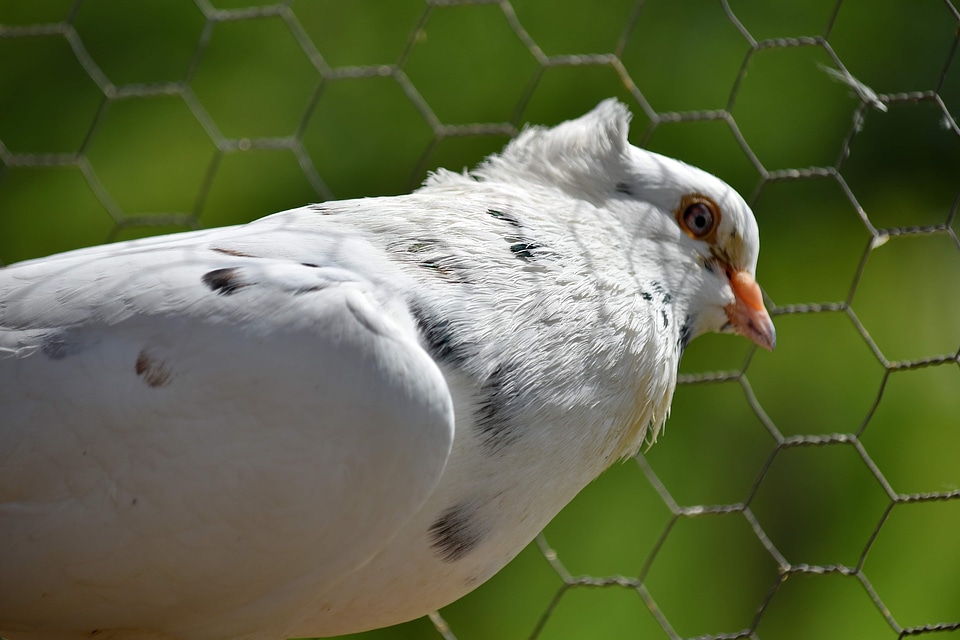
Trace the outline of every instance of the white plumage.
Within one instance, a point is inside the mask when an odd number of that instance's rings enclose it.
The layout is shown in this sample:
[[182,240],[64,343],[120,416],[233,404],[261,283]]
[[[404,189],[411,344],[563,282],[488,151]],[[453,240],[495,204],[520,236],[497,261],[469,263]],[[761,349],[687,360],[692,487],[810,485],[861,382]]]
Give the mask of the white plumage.
[[326,203],[279,213],[246,225],[95,247],[0,269],[0,634],[12,640],[104,638],[257,639],[333,635],[393,624],[423,615],[471,591],[514,557],[558,511],[607,466],[653,440],[667,415],[682,351],[691,338],[707,331],[735,331],[770,349],[775,336],[754,278],[759,245],[756,223],[744,200],[722,181],[686,164],[629,146],[624,105],[607,100],[586,116],[551,129],[531,128],[469,175],[440,171],[413,195]]

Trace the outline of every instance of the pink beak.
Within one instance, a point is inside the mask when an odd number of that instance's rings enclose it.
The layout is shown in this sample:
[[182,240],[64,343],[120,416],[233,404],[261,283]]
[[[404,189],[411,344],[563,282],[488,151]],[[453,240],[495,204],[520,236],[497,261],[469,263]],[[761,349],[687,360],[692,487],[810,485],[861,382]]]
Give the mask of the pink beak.
[[735,302],[726,306],[725,311],[729,321],[737,334],[747,337],[762,348],[772,351],[776,343],[776,332],[770,316],[764,306],[760,288],[752,275],[746,271],[727,271],[728,275],[735,297]]

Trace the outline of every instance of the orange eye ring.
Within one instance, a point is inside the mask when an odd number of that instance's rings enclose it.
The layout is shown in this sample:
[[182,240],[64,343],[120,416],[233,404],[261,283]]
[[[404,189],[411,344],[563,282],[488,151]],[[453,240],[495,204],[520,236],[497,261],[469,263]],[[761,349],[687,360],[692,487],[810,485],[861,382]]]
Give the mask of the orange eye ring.
[[696,240],[702,240],[712,244],[714,242],[721,218],[720,209],[712,199],[699,194],[690,194],[683,196],[679,207],[676,212],[676,220],[681,229],[690,237]]

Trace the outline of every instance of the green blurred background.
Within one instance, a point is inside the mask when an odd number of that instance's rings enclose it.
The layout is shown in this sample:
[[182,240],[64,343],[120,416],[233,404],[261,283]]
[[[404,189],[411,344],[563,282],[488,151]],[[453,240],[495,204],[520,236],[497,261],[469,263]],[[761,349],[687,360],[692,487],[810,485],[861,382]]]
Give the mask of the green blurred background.
[[[711,335],[689,348],[666,434],[639,460],[617,465],[582,493],[544,532],[562,571],[534,544],[489,583],[440,613],[459,640],[538,637],[555,639],[692,637],[742,633],[757,638],[897,638],[902,629],[918,633],[927,625],[960,626],[960,251],[957,209],[960,193],[960,71],[957,9],[945,0],[702,0],[532,0],[426,3],[422,0],[196,0],[0,0],[0,264],[107,241],[248,221],[272,212],[323,199],[406,193],[432,168],[473,166],[527,122],[551,124],[579,115],[610,95],[623,99],[634,113],[631,141],[711,170],[740,190],[755,208],[763,240],[758,276],[776,310],[779,345],[774,354],[754,352],[746,340]],[[441,637],[429,619],[355,637],[380,640]],[[879,95],[885,111],[825,70],[839,68],[831,52],[854,77]],[[566,587],[563,572],[597,579]],[[720,381],[692,383],[710,370],[725,372]]]

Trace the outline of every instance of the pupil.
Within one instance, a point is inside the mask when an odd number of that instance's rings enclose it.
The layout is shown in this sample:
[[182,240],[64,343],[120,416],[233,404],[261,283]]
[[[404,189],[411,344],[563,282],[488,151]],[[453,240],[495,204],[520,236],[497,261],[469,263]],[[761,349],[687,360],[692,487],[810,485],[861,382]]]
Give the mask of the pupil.
[[701,228],[705,227],[706,223],[706,217],[702,213],[695,216],[695,225],[697,228]]

